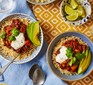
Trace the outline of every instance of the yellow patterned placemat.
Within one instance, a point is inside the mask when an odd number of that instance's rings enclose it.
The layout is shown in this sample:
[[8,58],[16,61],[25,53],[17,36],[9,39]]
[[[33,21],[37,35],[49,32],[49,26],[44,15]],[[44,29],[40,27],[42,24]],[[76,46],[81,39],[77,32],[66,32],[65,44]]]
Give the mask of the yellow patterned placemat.
[[[55,2],[47,5],[41,6],[35,6],[29,5],[31,6],[36,17],[38,21],[39,21],[44,33],[45,40],[49,43],[52,39],[61,33],[68,31],[75,31],[80,32],[86,35],[93,41],[93,37],[91,29],[93,28],[93,14],[91,17],[88,21],[88,22],[80,26],[74,26],[74,27],[70,25],[69,25],[63,21],[60,15],[60,3],[63,1],[61,0],[56,0]],[[93,85],[93,70],[90,74],[90,75],[83,79],[78,81],[73,82],[69,82],[69,85]],[[93,9],[93,0],[90,0],[91,5],[92,7],[92,11]]]

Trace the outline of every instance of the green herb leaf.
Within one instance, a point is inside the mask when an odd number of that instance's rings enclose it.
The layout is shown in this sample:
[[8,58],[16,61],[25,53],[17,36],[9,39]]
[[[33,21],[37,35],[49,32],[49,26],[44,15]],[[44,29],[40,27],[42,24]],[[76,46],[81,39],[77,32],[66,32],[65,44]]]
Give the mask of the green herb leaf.
[[0,37],[0,39],[1,39],[5,38],[6,34],[5,30]]
[[13,36],[10,36],[8,39],[8,41],[13,41],[17,39]]
[[70,67],[71,66],[76,62],[76,58],[74,57],[72,57],[69,63]]
[[76,56],[77,60],[81,61],[84,57],[85,59],[85,52],[81,53],[78,53],[74,56]]
[[72,58],[73,54],[73,52],[72,48],[68,47],[66,51],[66,54],[68,58]]
[[77,61],[73,64],[75,65],[79,65],[80,63],[81,62]]
[[19,34],[19,30],[15,27],[11,32],[13,36],[18,36]]

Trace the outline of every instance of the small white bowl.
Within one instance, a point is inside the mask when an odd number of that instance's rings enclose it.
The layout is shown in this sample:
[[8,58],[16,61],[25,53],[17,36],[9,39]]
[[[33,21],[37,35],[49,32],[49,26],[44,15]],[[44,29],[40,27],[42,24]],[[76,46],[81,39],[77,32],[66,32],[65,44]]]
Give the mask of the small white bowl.
[[84,8],[86,13],[86,17],[80,20],[72,21],[67,20],[65,16],[64,15],[64,10],[63,12],[64,8],[64,7],[68,0],[63,0],[60,6],[60,13],[65,22],[67,22],[69,24],[76,26],[77,25],[81,25],[88,21],[89,17],[90,19],[91,13],[91,7],[90,3],[86,0],[77,0]]
[[27,0],[29,3],[37,5],[44,5],[49,4],[55,1],[56,0],[50,0],[43,2],[36,2],[32,0]]

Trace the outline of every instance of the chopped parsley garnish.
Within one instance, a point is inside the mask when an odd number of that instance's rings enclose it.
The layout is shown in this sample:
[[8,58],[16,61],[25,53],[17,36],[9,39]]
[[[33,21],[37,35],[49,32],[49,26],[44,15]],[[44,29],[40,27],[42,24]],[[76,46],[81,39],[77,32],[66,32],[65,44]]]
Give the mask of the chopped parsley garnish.
[[19,31],[15,26],[11,31],[12,35],[8,38],[8,41],[13,41],[17,39],[14,37],[19,35]]
[[69,63],[70,67],[71,66],[76,62],[76,58],[74,57],[72,57]]
[[8,39],[8,41],[13,41],[17,39],[13,36],[10,36]]
[[[66,56],[70,59],[69,64],[71,66],[74,64],[78,64],[84,57],[85,59],[86,54],[85,56],[85,51],[84,51],[81,53],[79,52],[75,54],[74,53],[72,49],[73,48],[68,47],[66,51]],[[74,57],[73,58],[73,56],[74,56]]]
[[0,39],[1,39],[5,38],[6,34],[5,30],[0,37]]
[[66,55],[68,58],[72,58],[73,54],[73,52],[72,48],[68,47],[66,51]]
[[77,59],[77,60],[81,61],[84,57],[85,59],[86,54],[85,56],[85,52],[81,53],[80,52],[76,54],[75,56]]
[[11,32],[13,36],[18,36],[19,34],[19,30],[15,27]]

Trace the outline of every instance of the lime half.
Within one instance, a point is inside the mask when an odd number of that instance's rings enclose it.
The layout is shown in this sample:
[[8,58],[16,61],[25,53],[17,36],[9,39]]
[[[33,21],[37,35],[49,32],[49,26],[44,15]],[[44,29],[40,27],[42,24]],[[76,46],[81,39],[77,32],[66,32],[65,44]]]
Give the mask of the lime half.
[[75,9],[78,7],[78,4],[76,0],[71,0],[70,4],[74,10]]
[[67,20],[72,21],[74,21],[78,19],[78,13],[77,13],[70,15],[66,16]]
[[70,5],[65,5],[65,12],[70,15],[73,14],[77,13],[76,12],[76,10],[73,10]]

